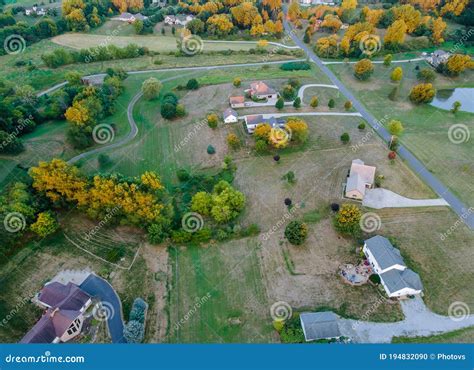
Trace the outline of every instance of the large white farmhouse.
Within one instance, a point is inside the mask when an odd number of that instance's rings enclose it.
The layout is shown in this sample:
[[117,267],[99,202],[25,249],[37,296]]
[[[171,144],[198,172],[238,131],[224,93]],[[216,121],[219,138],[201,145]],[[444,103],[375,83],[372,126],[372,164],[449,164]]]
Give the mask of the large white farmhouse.
[[388,296],[397,298],[420,294],[423,289],[422,283],[419,275],[406,266],[399,250],[394,247],[387,238],[380,236],[375,236],[365,241],[363,249],[364,253],[375,272],[379,275],[382,284]]

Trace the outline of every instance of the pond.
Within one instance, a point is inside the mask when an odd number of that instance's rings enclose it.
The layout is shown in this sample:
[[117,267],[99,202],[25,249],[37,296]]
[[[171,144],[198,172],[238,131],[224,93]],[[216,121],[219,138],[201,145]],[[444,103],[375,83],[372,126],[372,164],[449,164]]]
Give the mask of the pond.
[[450,110],[452,106],[455,101],[459,101],[461,104],[460,110],[462,111],[474,113],[474,88],[456,88],[454,89],[447,89],[439,90],[431,103],[435,107],[446,110]]

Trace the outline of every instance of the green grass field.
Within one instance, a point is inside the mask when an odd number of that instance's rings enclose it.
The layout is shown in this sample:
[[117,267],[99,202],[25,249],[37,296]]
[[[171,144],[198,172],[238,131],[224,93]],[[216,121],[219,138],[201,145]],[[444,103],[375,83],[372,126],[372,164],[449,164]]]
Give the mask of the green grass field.
[[[406,129],[401,136],[401,142],[424,163],[427,168],[467,204],[474,205],[474,193],[472,185],[472,178],[474,174],[474,162],[472,154],[474,149],[474,143],[473,139],[460,144],[454,144],[449,140],[448,131],[453,124],[462,124],[467,126],[470,131],[474,132],[474,114],[463,112],[454,115],[448,111],[439,109],[427,104],[421,105],[414,105],[409,101],[408,96],[412,86],[418,83],[416,76],[416,67],[423,68],[430,68],[425,62],[416,62],[399,65],[403,68],[404,76],[400,86],[400,97],[395,103],[387,98],[395,84],[390,81],[390,72],[394,67],[387,68],[381,65],[375,65],[375,71],[372,77],[366,82],[357,81],[353,76],[352,65],[329,65],[332,70],[356,95],[361,102],[385,125],[392,119],[400,120]],[[438,89],[461,87],[474,87],[474,72],[468,71],[456,78],[448,78],[438,74],[434,86]]]
[[[273,342],[269,307],[262,279],[258,254],[259,243],[254,238],[205,247],[183,247],[171,250],[173,273],[173,289],[170,293],[170,318],[169,341],[181,343],[236,343]],[[194,308],[197,302],[201,302],[199,309]]]
[[467,328],[443,334],[425,337],[394,337],[391,343],[467,343],[472,344],[474,337],[474,328]]

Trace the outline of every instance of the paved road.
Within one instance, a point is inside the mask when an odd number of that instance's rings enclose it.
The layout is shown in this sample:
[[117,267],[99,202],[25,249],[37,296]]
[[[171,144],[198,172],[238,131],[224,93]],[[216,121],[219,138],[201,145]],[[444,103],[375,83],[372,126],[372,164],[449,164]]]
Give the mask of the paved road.
[[[351,61],[347,62],[343,61],[323,61],[321,62],[325,65],[342,64],[354,64],[358,62],[356,61]],[[418,58],[407,59],[401,60],[394,60],[390,63],[408,63],[412,62],[421,61],[425,59],[420,57]],[[383,60],[380,60],[376,61],[372,61],[373,64],[383,64],[384,62]]]
[[453,318],[436,314],[429,310],[425,305],[420,296],[414,299],[401,301],[401,306],[405,317],[402,321],[391,323],[380,323],[354,320],[341,318],[338,320],[341,332],[345,336],[351,337],[354,342],[363,343],[391,343],[393,336],[406,336],[411,337],[435,335],[468,327],[474,326],[474,315],[467,315],[468,310],[462,311],[463,306],[459,306],[461,315],[465,311],[466,315]]
[[[411,167],[440,197],[445,199],[446,201],[462,220],[472,229],[474,229],[474,212],[464,204],[443,184],[433,175],[429,171],[411,152],[401,145],[398,151],[399,156],[407,162]],[[382,137],[384,141],[389,142],[391,135],[376,119],[358,100],[332,72],[295,34],[292,30],[292,26],[284,18],[284,26],[287,33],[293,40],[295,44],[301,47],[312,61],[325,73],[334,85],[338,86],[342,94],[346,96],[348,100],[352,101],[354,107],[378,134]]]
[[[264,119],[268,119],[272,117],[278,118],[283,117],[307,116],[352,116],[361,117],[361,114],[357,112],[347,113],[349,112],[296,112],[292,113],[254,113],[250,115],[256,115],[261,114]],[[247,115],[237,117],[240,119],[244,119]]]
[[90,274],[84,282],[80,286],[80,288],[93,297],[98,297],[101,301],[106,312],[107,323],[112,340],[113,343],[127,343],[123,336],[123,329],[124,327],[122,311],[122,305],[119,297],[111,285],[105,280],[94,274]]
[[[283,63],[292,62],[305,61],[305,59],[291,59],[289,60],[274,61],[251,63],[230,64],[222,65],[207,66],[191,67],[180,67],[174,68],[152,69],[147,70],[127,71],[129,75],[143,74],[157,72],[172,72],[189,71],[208,70],[232,68],[266,65],[283,64]],[[64,81],[38,93],[37,94],[38,97],[55,91],[66,85],[68,82]],[[106,73],[101,73],[97,74],[89,75],[84,77],[95,77],[106,76]]]

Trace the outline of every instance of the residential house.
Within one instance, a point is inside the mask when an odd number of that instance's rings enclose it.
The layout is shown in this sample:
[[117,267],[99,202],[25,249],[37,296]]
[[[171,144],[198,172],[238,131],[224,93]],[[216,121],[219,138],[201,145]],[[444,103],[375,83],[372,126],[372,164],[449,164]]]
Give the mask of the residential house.
[[248,133],[253,133],[255,129],[259,124],[263,124],[265,123],[269,124],[272,128],[280,127],[281,128],[285,126],[285,121],[284,119],[272,117],[264,118],[263,115],[247,115],[244,119]]
[[327,339],[337,339],[341,337],[341,333],[338,322],[338,318],[333,312],[327,311],[326,312],[306,313],[300,313],[300,320],[304,335],[307,342],[316,340]]
[[451,53],[445,51],[440,49],[438,49],[432,53],[427,57],[427,61],[432,65],[436,67],[444,62],[445,64],[451,55]]
[[231,108],[227,108],[223,113],[223,117],[224,123],[233,123],[238,122],[238,115],[236,111]]
[[85,319],[84,314],[87,309],[91,304],[92,300],[90,296],[76,285],[70,282],[66,284],[58,282],[51,282],[46,284],[35,298],[35,303],[46,311],[40,319],[22,339],[19,343],[53,343],[66,342],[80,334]]
[[421,294],[423,289],[422,283],[419,275],[406,266],[399,250],[395,248],[387,238],[380,236],[375,236],[365,241],[363,249],[364,253],[375,272],[379,275],[381,282],[386,292],[389,297],[403,298],[409,295],[414,295]]
[[132,23],[136,21],[137,20],[144,21],[149,18],[147,16],[143,16],[141,13],[133,14],[127,12],[123,12],[117,17],[113,19],[118,20],[125,22]]
[[245,107],[245,97],[243,96],[233,96],[229,98],[229,100],[230,106],[233,108],[240,108]]
[[167,15],[164,19],[164,23],[168,25],[175,25],[186,26],[189,22],[195,18],[193,15]]
[[99,86],[103,84],[105,76],[103,75],[93,75],[89,76],[83,77],[82,76],[81,81],[84,85],[93,86]]
[[317,5],[335,5],[335,3],[331,1],[315,0],[299,0],[300,5],[304,6]]
[[30,8],[25,8],[24,13],[27,16],[42,16],[46,15],[47,12],[46,9],[35,6],[34,6]]
[[277,100],[279,96],[278,92],[272,88],[270,87],[265,83],[261,81],[257,81],[259,82],[254,82],[250,84],[250,89],[245,90],[245,91],[251,98],[255,98],[261,100],[265,99],[272,100]]
[[363,200],[366,190],[372,188],[374,184],[375,175],[376,167],[370,166],[365,165],[363,161],[359,159],[354,159],[352,163],[346,185],[345,196],[352,199]]

